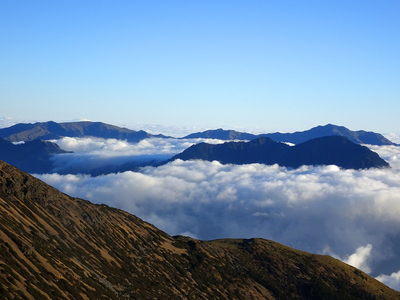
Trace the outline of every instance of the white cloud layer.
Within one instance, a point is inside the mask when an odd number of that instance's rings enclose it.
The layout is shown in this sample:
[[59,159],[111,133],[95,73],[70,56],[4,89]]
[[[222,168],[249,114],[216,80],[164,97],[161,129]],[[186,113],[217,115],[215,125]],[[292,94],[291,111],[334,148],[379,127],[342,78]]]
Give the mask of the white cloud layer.
[[9,127],[16,124],[17,122],[11,118],[7,117],[0,117],[0,128],[4,128]]
[[65,137],[59,140],[53,140],[53,142],[57,143],[62,149],[92,156],[110,157],[114,157],[136,155],[153,155],[157,154],[174,155],[181,152],[192,145],[202,142],[213,144],[219,144],[227,141],[212,139],[205,139],[199,138],[195,139],[155,138],[145,139],[137,143],[130,143],[124,140],[110,139],[96,138],[92,137],[78,138]]
[[396,272],[394,272],[390,275],[386,275],[382,274],[376,277],[376,279],[396,290],[400,291],[400,271]]
[[106,166],[111,165],[117,166],[132,162],[138,163],[155,161],[156,162],[164,161],[181,152],[195,143],[204,142],[215,144],[225,142],[220,140],[206,139],[168,139],[156,138],[146,139],[136,143],[130,143],[124,140],[96,138],[92,137],[78,138],[65,137],[61,139],[51,141],[58,144],[62,149],[75,152],[66,154],[56,155],[52,157],[55,167],[54,172],[63,173],[67,172],[74,173],[89,173],[89,171]]
[[355,253],[352,254],[344,258],[342,258],[335,253],[328,247],[325,248],[322,253],[323,254],[329,255],[340,260],[365,272],[366,273],[371,273],[371,270],[369,265],[369,261],[371,257],[371,252],[372,248],[373,248],[371,244],[367,244],[366,246],[361,246],[356,249]]
[[194,141],[171,139],[152,138],[143,140],[137,143],[130,143],[123,140],[112,139],[92,138],[94,137],[77,138],[66,137],[55,141],[63,150],[73,151],[76,153],[82,153],[93,156],[110,157],[140,155],[166,154],[168,155],[178,153],[182,151],[194,143]]
[[395,143],[400,144],[400,135],[399,133],[395,134],[397,133],[388,133],[383,135],[385,136],[385,137],[391,141]]
[[[70,195],[83,198],[96,203],[104,203],[127,211],[140,217],[172,235],[183,234],[203,239],[260,237],[277,241],[292,247],[319,254],[329,248],[329,253],[369,273],[394,288],[398,288],[400,264],[400,165],[400,147],[390,146],[370,146],[392,165],[392,169],[342,170],[335,166],[304,167],[294,170],[288,170],[277,165],[269,166],[259,164],[241,165],[222,165],[218,162],[188,161],[178,160],[159,167],[145,167],[139,172],[127,172],[101,176],[45,174],[37,177]],[[94,157],[101,158],[142,155],[169,154],[180,151],[195,141],[150,139],[134,145],[119,141],[84,139],[64,139],[58,142],[62,148],[76,151],[76,155],[87,155],[85,162]]]

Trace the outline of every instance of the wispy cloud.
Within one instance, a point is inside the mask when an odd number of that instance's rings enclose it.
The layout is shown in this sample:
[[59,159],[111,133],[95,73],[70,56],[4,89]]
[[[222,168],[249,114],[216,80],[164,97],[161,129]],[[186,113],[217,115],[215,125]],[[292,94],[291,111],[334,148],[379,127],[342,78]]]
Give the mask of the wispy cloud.
[[[393,169],[342,170],[335,166],[304,167],[294,170],[288,170],[277,165],[269,166],[259,164],[243,165],[222,165],[217,162],[191,161],[175,161],[159,167],[145,167],[139,172],[128,172],[98,176],[45,174],[38,177],[68,194],[87,199],[95,203],[104,203],[133,213],[172,235],[183,234],[203,239],[260,237],[274,240],[296,248],[320,254],[328,247],[333,254],[373,275],[388,274],[400,270],[400,255],[396,250],[400,227],[400,166],[398,162],[400,147],[387,146],[371,148],[391,163]],[[182,149],[194,141],[151,139],[137,145],[130,145],[120,141],[91,140],[69,140],[59,141],[82,155],[90,153],[87,158],[98,156],[103,158],[119,152],[134,155],[157,153],[172,153]],[[391,276],[385,277],[381,280],[395,280]]]
[[7,117],[0,117],[0,128],[4,128],[9,127],[16,124],[17,122],[11,118]]

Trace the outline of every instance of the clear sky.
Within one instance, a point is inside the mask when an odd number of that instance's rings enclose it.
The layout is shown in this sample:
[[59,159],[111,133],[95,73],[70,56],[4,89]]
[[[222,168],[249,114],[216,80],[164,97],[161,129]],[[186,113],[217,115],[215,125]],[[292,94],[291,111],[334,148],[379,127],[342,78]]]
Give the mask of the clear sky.
[[130,123],[181,126],[263,128],[267,131],[296,131],[330,123],[345,126],[352,130],[370,130],[383,133],[400,132],[400,1],[234,1],[31,1],[5,0],[0,2],[0,117],[9,117],[17,120],[60,121],[87,119],[115,124]]

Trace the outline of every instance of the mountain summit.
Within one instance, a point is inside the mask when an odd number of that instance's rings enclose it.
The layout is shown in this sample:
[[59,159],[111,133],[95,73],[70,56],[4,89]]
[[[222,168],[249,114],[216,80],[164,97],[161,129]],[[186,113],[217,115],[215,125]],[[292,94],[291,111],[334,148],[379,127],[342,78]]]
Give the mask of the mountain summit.
[[293,249],[269,240],[257,239],[232,239],[209,241],[201,241],[181,236],[172,237],[129,213],[103,205],[95,205],[87,201],[70,197],[26,173],[0,161],[0,299],[223,299],[400,299],[400,294],[359,270],[331,257],[311,254]]

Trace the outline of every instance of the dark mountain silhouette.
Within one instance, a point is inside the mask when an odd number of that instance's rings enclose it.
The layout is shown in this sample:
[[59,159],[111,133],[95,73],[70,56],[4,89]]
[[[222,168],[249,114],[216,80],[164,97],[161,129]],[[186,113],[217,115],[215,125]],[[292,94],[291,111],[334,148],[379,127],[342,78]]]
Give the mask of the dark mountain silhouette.
[[155,158],[157,157],[151,156],[150,158],[118,164],[106,164],[102,166],[92,168],[84,164],[74,164],[68,167],[59,168],[52,158],[56,154],[73,153],[70,151],[66,151],[62,149],[56,144],[51,142],[38,139],[19,144],[14,144],[0,137],[0,159],[17,167],[25,172],[37,174],[52,173],[56,172],[60,174],[90,174],[91,176],[95,176],[128,171],[136,171],[140,168],[146,166],[156,166],[165,161],[166,157]]
[[328,124],[329,125],[315,127],[309,130],[291,133],[278,133],[280,132],[256,135],[229,130],[216,129],[191,134],[183,138],[209,138],[225,140],[252,140],[258,137],[268,137],[275,141],[286,142],[297,144],[301,143],[314,138],[334,135],[347,137],[351,141],[358,144],[385,145],[397,145],[390,141],[380,134],[378,133],[363,131],[351,131],[345,127]]
[[269,165],[276,164],[287,167],[297,168],[303,165],[336,165],[342,168],[349,169],[380,168],[385,167],[390,167],[388,163],[379,157],[379,155],[368,148],[354,143],[345,137],[341,136],[326,136],[328,137],[315,138],[294,146],[290,146],[284,143],[274,141],[270,138],[266,137],[261,137],[248,142],[229,142],[215,145],[213,144],[201,143],[190,147],[172,158],[171,161],[177,159],[187,160],[194,159],[198,159],[210,161],[216,160],[224,164],[239,164],[260,163]]
[[221,129],[209,130],[203,132],[193,133],[186,136],[181,139],[205,138],[215,139],[226,140],[252,140],[260,136],[248,133],[240,132],[233,130],[224,130],[220,128]]
[[95,205],[87,201],[67,196],[54,188],[0,160],[0,299],[7,299],[230,299],[400,299],[400,293],[391,289],[359,270],[331,257],[306,253],[268,240],[258,239],[233,239],[209,241],[201,241],[181,236],[172,237],[129,213],[103,205]]
[[18,145],[14,145],[14,144],[1,138],[0,139],[0,159],[8,163],[13,165],[26,172],[33,173],[50,173],[54,166],[49,158],[55,154],[68,153],[70,152],[63,150],[56,144],[47,141],[39,140],[35,140]]
[[287,133],[273,133],[265,135],[277,141],[288,142],[298,144],[314,138],[335,135],[339,136],[343,136],[347,138],[351,141],[357,144],[384,145],[396,145],[380,134],[361,130],[362,131],[352,131],[343,126],[339,126],[328,124],[324,126],[318,126],[306,131],[301,132]]
[[103,138],[111,138],[123,140],[127,140],[129,142],[138,142],[141,140],[152,137],[167,138],[163,135],[153,135],[141,130],[142,131],[136,131],[107,124],[100,122],[91,122],[87,121],[59,123],[51,121],[31,124],[25,124],[21,123],[7,128],[0,129],[0,137],[12,142],[29,141],[37,139],[49,140],[52,139],[58,139],[62,137],[83,137],[87,136]]

